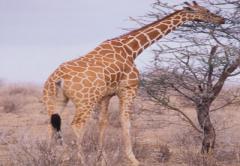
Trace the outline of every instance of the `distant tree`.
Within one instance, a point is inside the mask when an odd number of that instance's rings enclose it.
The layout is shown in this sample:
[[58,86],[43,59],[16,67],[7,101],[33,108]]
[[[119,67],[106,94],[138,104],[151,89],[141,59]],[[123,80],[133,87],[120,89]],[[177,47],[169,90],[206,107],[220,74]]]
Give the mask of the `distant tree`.
[[[230,80],[234,78],[239,78],[240,71],[238,67],[240,64],[240,1],[236,0],[199,0],[198,3],[226,18],[226,23],[221,26],[216,26],[211,24],[195,22],[193,23],[186,23],[168,36],[158,42],[153,51],[155,55],[154,62],[154,67],[143,74],[142,81],[143,86],[152,100],[164,106],[169,109],[179,112],[184,118],[188,122],[198,131],[203,133],[202,148],[202,153],[208,153],[213,150],[215,142],[216,136],[214,127],[211,121],[210,112],[220,109],[236,101],[236,96],[232,95],[218,107],[214,107],[213,103],[219,95],[224,85]],[[184,98],[190,103],[195,106],[200,129],[194,123],[181,109],[171,101],[171,96],[179,96]],[[171,6],[158,0],[153,5],[153,11],[144,17],[144,21],[141,19],[136,21],[142,23],[147,20],[153,18],[161,18],[172,10],[174,10],[179,6]]]

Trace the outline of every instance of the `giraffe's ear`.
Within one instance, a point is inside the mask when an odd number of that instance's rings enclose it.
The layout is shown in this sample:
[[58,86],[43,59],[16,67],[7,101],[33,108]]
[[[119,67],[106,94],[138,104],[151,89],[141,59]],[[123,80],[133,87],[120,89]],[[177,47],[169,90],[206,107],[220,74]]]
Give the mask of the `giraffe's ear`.
[[190,6],[191,6],[188,2],[184,2],[185,5]]
[[195,1],[193,1],[193,4],[196,6],[198,6],[198,3]]

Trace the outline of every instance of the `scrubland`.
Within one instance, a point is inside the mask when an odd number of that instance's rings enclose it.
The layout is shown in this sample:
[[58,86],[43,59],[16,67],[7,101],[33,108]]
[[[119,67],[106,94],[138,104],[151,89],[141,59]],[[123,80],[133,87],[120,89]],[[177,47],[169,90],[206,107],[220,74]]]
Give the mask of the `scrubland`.
[[[175,112],[163,108],[145,99],[139,94],[132,109],[131,119],[132,125],[131,133],[134,150],[136,156],[143,166],[207,166],[235,166],[240,165],[240,110],[238,104],[232,105],[219,110],[210,115],[216,130],[217,137],[215,149],[214,153],[210,156],[202,156],[200,152],[201,144],[201,134],[196,131],[190,126]],[[62,129],[65,146],[54,146],[49,144],[47,126],[49,119],[45,110],[41,102],[41,87],[27,84],[13,84],[9,85],[3,84],[0,87],[0,165],[8,166],[12,165],[22,166],[29,165],[38,165],[42,166],[51,165],[78,165],[80,161],[78,160],[75,137],[71,129],[70,125],[74,112],[74,106],[70,102],[62,115]],[[125,166],[129,165],[125,158],[123,151],[123,146],[121,138],[121,126],[118,117],[118,102],[117,98],[113,98],[109,107],[110,115],[110,122],[105,134],[104,146],[106,153],[104,156],[106,166]],[[92,166],[96,165],[98,158],[97,154],[98,126],[98,108],[96,107],[91,118],[87,124],[86,131],[82,144],[84,148],[85,157],[88,165]],[[185,105],[184,112],[197,124],[196,114],[194,108],[190,105]]]

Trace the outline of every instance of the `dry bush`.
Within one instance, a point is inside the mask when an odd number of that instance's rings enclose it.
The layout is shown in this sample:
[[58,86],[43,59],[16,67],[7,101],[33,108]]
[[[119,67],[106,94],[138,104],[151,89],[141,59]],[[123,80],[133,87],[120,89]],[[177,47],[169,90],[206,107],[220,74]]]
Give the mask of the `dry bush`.
[[169,161],[169,160],[171,156],[170,150],[168,145],[164,144],[165,145],[160,145],[157,151],[155,151],[157,159],[160,163],[166,162]]
[[134,153],[139,160],[146,165],[152,164],[156,165],[157,164],[165,163],[169,162],[172,154],[168,145],[164,144],[160,144],[160,143],[155,145],[149,146],[151,145],[145,144],[135,143],[133,147]]
[[0,110],[1,110],[6,113],[15,113],[21,109],[25,106],[29,104],[33,104],[35,102],[39,102],[40,94],[41,94],[38,88],[30,85],[10,85],[8,86],[4,86],[0,87]]
[[20,107],[19,103],[16,102],[12,99],[14,98],[12,98],[8,96],[9,97],[3,98],[0,102],[0,103],[2,110],[6,113],[11,113],[15,111],[20,108]]
[[180,164],[184,164],[188,166],[217,166],[219,165],[217,162],[216,158],[213,156],[208,157],[201,154],[200,151],[200,145],[201,139],[199,136],[199,134],[190,130],[185,133],[180,134],[182,135],[177,135],[175,139],[176,139],[176,146],[178,149],[178,151],[176,155],[176,162]]
[[[16,144],[8,144],[9,154],[9,164],[15,166],[30,166],[34,165],[43,166],[49,165],[53,166],[62,165],[79,165],[81,162],[78,156],[78,149],[76,143],[74,142],[66,144],[63,146],[58,146],[50,144],[47,140],[34,140],[30,138],[26,138],[18,140]],[[104,147],[106,154],[103,155],[105,162],[106,166],[118,165],[124,163],[121,150],[121,144],[117,138],[116,132],[112,134],[116,136],[108,136],[105,140]],[[97,140],[98,134],[97,130],[88,130],[86,134],[82,143],[83,150],[86,164],[89,165],[95,165],[99,162],[98,147]],[[111,130],[111,132],[115,132],[115,130]],[[73,139],[74,138],[68,138]]]
[[217,143],[213,152],[211,155],[207,156],[200,153],[200,145],[201,139],[198,133],[194,132],[191,130],[176,136],[175,139],[177,151],[174,155],[175,155],[175,162],[179,164],[183,164],[189,166],[224,166],[226,165],[231,166],[235,166],[240,165],[240,159],[239,161],[240,151],[240,146],[236,144],[232,145],[230,145],[225,142]]
[[216,160],[222,163],[222,165],[240,165],[240,157],[239,159],[240,153],[240,148],[239,144],[236,144],[232,145],[222,142],[218,144],[217,145],[215,151],[215,156]]
[[11,145],[9,146],[10,154],[10,164],[14,166],[30,166],[34,165],[43,166],[49,165],[53,166],[64,165],[72,164],[76,165],[81,163],[80,162],[77,157],[76,153],[72,153],[74,152],[72,148],[73,147],[68,147],[54,146],[50,144],[45,140],[42,140],[34,141],[30,139],[26,139],[28,140],[20,140],[16,143],[18,144]]

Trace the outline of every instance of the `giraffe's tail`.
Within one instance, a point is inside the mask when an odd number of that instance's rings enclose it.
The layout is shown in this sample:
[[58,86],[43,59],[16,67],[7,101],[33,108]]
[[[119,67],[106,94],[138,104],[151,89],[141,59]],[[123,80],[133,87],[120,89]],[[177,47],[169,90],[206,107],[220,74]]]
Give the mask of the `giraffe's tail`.
[[[50,121],[53,128],[58,132],[61,130],[61,118],[59,114],[60,113],[58,113],[54,111],[51,115],[51,117]],[[55,99],[57,101],[53,101],[55,102],[55,105],[59,105],[59,101],[62,101],[58,99],[60,98],[61,100],[62,96],[62,81],[60,80],[56,82],[55,83],[55,90],[56,88]],[[59,111],[58,109],[57,111]]]
[[52,80],[48,80],[45,85],[43,101],[45,105],[49,115],[50,116],[49,133],[50,138],[54,138],[54,140],[60,140],[62,143],[61,130],[61,117],[60,115],[61,113],[64,109],[67,103],[68,99],[64,93],[63,88],[63,80],[59,79],[61,80],[54,81]]
[[59,114],[57,113],[53,114],[51,116],[51,124],[52,126],[57,132],[61,130],[61,118]]

